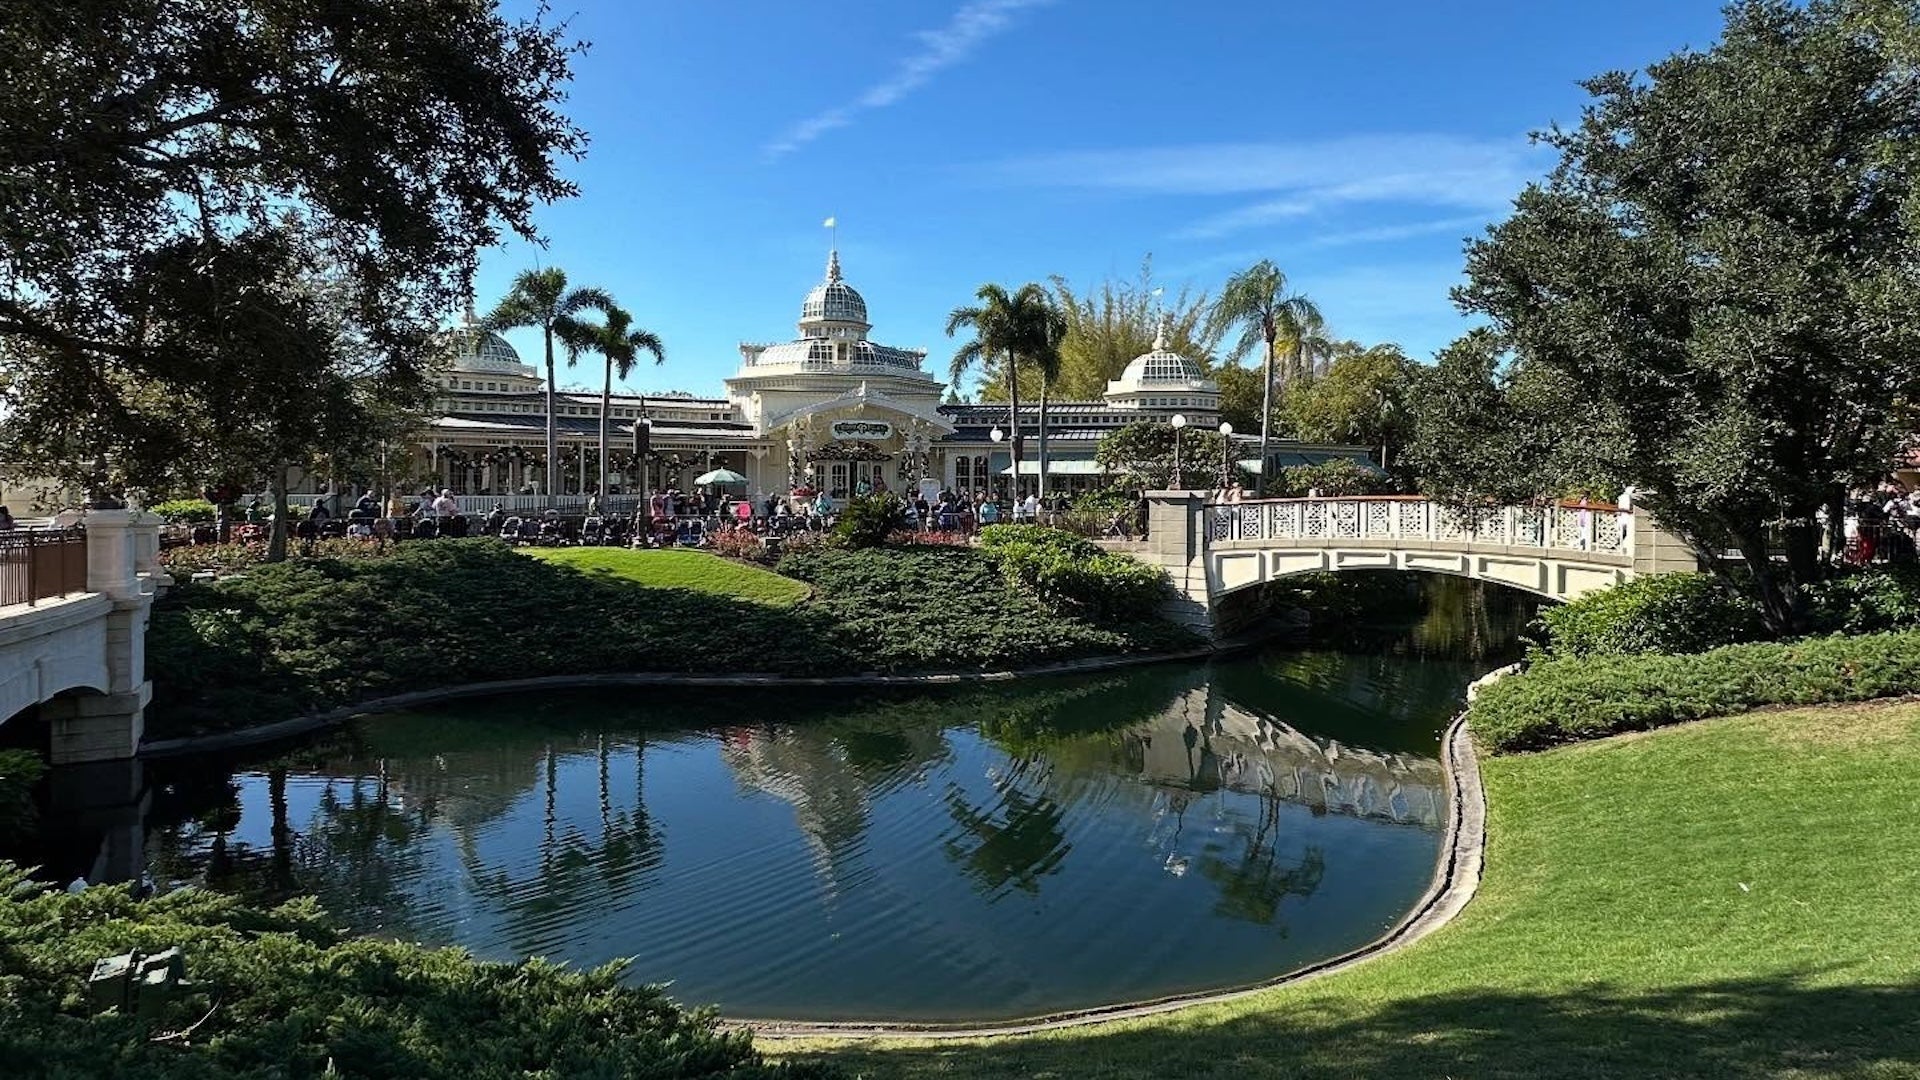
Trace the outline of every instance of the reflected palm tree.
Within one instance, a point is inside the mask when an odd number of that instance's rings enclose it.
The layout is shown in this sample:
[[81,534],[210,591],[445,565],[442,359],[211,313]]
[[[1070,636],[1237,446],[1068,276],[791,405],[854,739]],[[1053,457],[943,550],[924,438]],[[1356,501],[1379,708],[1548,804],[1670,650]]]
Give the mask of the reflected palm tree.
[[1224,858],[1218,853],[1225,845],[1212,845],[1199,859],[1201,874],[1219,887],[1220,895],[1213,910],[1219,915],[1263,925],[1274,925],[1282,903],[1288,896],[1309,897],[1318,887],[1325,873],[1325,854],[1318,846],[1307,846],[1299,863],[1282,863],[1277,850],[1280,799],[1272,793],[1262,795],[1260,818],[1252,827],[1242,820],[1232,824],[1232,835],[1245,845],[1237,861]]
[[1062,807],[1044,796],[1032,796],[1010,786],[1003,788],[999,818],[970,806],[958,789],[950,789],[945,798],[950,815],[962,831],[961,837],[943,840],[943,852],[962,869],[980,892],[992,896],[1011,886],[1031,895],[1038,892],[1041,878],[1055,871],[1072,848],[1064,836]]

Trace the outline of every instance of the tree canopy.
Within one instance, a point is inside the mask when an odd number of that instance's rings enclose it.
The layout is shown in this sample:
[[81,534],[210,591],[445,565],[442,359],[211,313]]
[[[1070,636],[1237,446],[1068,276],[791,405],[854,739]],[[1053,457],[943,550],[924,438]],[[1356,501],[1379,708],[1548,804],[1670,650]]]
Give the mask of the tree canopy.
[[[1470,246],[1459,304],[1493,323],[1441,372],[1458,393],[1440,405],[1459,414],[1445,424],[1423,419],[1420,456],[1427,476],[1486,492],[1520,479],[1542,490],[1574,479],[1540,467],[1572,459],[1494,452],[1495,439],[1524,446],[1519,428],[1535,424],[1547,445],[1581,444],[1592,471],[1616,487],[1634,485],[1648,507],[1704,554],[1738,549],[1773,627],[1797,625],[1799,585],[1820,574],[1814,513],[1826,506],[1836,520],[1846,488],[1881,475],[1920,398],[1920,73],[1912,59],[1917,7],[1864,0],[1745,0],[1730,7],[1722,40],[1706,52],[1680,52],[1638,74],[1611,71],[1584,84],[1593,97],[1577,126],[1538,136],[1562,155],[1552,175],[1522,192],[1511,217]],[[1434,441],[1428,433],[1476,429],[1490,439]],[[1789,556],[1783,568],[1769,557],[1769,531],[1777,530]],[[1512,365],[1501,371],[1487,357],[1511,349]]]
[[[56,4],[8,4],[0,16],[0,47],[10,59],[0,110],[0,367],[12,462],[59,476],[87,472],[97,455],[120,483],[156,484],[190,433],[169,427],[167,411],[241,381],[281,380],[300,356],[309,380],[324,380],[350,349],[353,368],[406,389],[419,387],[441,318],[465,295],[479,252],[509,231],[532,239],[535,206],[575,193],[558,164],[583,153],[586,136],[559,112],[575,46],[540,13],[525,21],[506,20],[480,0],[256,0],[239,6],[219,0],[69,0]],[[286,275],[270,275],[256,287],[240,274],[269,247],[299,253],[292,263],[326,280],[325,306],[294,304]],[[286,342],[292,334],[330,343],[246,368],[233,364],[242,343]]]

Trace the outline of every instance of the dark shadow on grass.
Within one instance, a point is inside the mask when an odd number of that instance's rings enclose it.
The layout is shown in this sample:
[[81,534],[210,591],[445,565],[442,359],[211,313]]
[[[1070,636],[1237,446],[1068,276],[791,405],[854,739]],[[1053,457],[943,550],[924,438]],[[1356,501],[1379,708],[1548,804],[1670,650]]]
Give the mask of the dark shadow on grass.
[[983,1044],[928,1044],[878,1050],[857,1045],[839,1053],[795,1055],[797,1060],[834,1062],[861,1076],[874,1078],[1027,1076],[1074,1077],[1476,1077],[1585,1078],[1658,1076],[1724,1078],[1771,1077],[1920,1076],[1920,985],[1814,987],[1805,973],[1701,984],[1648,992],[1600,986],[1546,996],[1492,990],[1403,999],[1356,1017],[1322,997],[1282,998],[1263,1011],[1219,1021],[1211,1009],[1172,1015],[1141,1029],[1094,1027],[1047,1038],[1010,1038]]

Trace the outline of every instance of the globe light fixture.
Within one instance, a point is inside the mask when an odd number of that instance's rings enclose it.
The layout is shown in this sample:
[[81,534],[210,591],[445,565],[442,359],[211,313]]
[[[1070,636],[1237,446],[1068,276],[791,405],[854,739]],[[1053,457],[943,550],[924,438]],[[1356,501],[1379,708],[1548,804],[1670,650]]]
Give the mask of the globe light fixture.
[[1174,447],[1173,486],[1176,490],[1184,490],[1184,475],[1181,466],[1181,453],[1184,427],[1188,424],[1185,415],[1176,413],[1171,418],[1170,423],[1174,430]]
[[1005,432],[999,426],[992,428],[989,434],[991,441],[998,443],[1003,441],[1005,437]]
[[1218,426],[1217,430],[1223,441],[1222,454],[1221,490],[1225,491],[1229,486],[1229,481],[1232,475],[1233,457],[1231,438],[1234,430],[1230,422],[1222,421]]

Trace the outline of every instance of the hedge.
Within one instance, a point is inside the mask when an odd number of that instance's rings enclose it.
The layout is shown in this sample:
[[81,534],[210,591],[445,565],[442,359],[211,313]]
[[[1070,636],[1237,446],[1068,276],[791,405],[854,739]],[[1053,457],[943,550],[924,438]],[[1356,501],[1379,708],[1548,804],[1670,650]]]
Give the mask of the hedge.
[[1099,618],[1147,617],[1170,589],[1165,571],[1124,554],[1109,552],[1089,540],[1055,528],[1023,524],[991,525],[981,531],[980,549],[999,564],[1008,584],[1057,611],[1083,613]]
[[1650,654],[1696,653],[1726,645],[1760,640],[1768,635],[1756,604],[1723,581],[1709,575],[1678,573],[1639,578],[1588,594],[1563,605],[1545,608],[1539,616],[1545,635],[1535,652],[1538,659]]
[[1920,692],[1920,631],[1854,636],[1837,636],[1788,642],[1732,645],[1693,655],[1655,655],[1555,659],[1484,687],[1468,708],[1468,722],[1480,746],[1495,752],[1516,752],[1776,705],[1802,705],[1863,700]]
[[[658,988],[623,985],[619,965],[575,972],[538,959],[512,964],[478,962],[462,951],[380,940],[344,938],[309,900],[266,911],[205,890],[185,889],[137,901],[126,886],[90,888],[76,894],[33,887],[23,871],[0,862],[0,1055],[8,1076],[119,1076],[168,1080],[324,1076],[462,1080],[654,1077],[694,1080],[797,1080],[838,1074],[820,1065],[770,1065],[743,1031],[721,1031],[710,1012],[682,1010]],[[192,987],[162,1013],[144,1018],[90,1008],[84,982],[95,960],[136,948],[149,953],[179,946]],[[196,1024],[190,1037],[166,1037]]]

